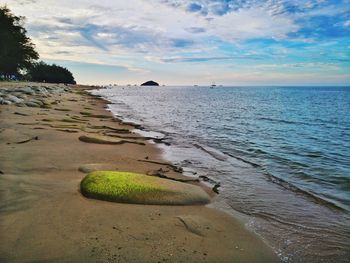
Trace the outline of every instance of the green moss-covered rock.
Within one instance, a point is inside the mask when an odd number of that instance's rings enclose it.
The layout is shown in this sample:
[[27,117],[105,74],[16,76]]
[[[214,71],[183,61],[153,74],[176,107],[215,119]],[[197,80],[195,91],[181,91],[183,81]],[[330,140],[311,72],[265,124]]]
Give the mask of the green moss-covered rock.
[[109,137],[100,135],[82,135],[84,136],[80,136],[79,139],[80,141],[88,143],[103,144],[123,144],[124,142],[123,140]]
[[90,116],[93,114],[90,112],[83,111],[79,113],[82,115],[86,116]]
[[83,112],[85,111],[79,113],[85,117],[100,118],[104,119],[113,118],[110,116],[106,115],[94,114],[90,112]]
[[145,143],[140,142],[131,140],[127,140],[119,138],[94,134],[89,134],[91,135],[84,135],[79,137],[79,140],[83,142],[89,143],[102,144],[109,144],[114,145],[128,143],[143,145],[145,145]]
[[193,185],[145,175],[141,174],[127,172],[107,171],[96,171],[88,174],[81,182],[81,191],[84,196],[92,198],[116,202],[143,204],[183,205],[204,204],[208,203],[210,199],[207,193],[200,187]]

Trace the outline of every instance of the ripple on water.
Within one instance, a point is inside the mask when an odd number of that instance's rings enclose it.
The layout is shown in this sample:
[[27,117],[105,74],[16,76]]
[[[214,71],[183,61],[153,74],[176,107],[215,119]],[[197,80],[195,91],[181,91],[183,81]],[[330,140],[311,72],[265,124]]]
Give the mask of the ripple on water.
[[216,202],[221,203],[245,215],[248,227],[263,237],[277,252],[284,261],[299,262],[345,262],[349,257],[350,232],[349,228],[350,220],[350,163],[350,116],[347,112],[350,100],[350,88],[328,87],[317,88],[309,87],[225,87],[214,89],[202,87],[179,87],[135,88],[131,87],[94,91],[103,95],[114,103],[110,107],[113,113],[138,123],[142,123],[147,129],[162,132],[172,144],[163,148],[165,156],[174,162],[178,162],[191,172],[211,177],[215,181],[221,182],[220,195]]

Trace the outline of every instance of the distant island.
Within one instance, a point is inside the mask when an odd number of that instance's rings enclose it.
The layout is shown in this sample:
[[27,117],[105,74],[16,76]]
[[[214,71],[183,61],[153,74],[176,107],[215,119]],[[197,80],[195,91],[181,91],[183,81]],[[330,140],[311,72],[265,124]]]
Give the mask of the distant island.
[[158,86],[160,85],[156,82],[151,80],[146,82],[142,84],[140,85],[142,86]]

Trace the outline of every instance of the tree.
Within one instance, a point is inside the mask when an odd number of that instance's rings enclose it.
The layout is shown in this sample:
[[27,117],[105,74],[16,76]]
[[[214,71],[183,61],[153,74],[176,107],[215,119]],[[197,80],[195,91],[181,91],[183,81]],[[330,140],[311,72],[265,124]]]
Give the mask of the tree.
[[15,16],[6,6],[0,8],[0,79],[9,79],[13,76],[21,76],[20,71],[28,72],[26,76],[28,80],[55,83],[67,83],[76,84],[72,74],[68,69],[55,65],[49,65],[43,62],[35,63],[35,61],[39,58],[39,54],[35,51],[35,47],[30,38],[26,36],[27,30],[23,27],[24,21],[24,17]]
[[30,38],[26,36],[27,31],[23,26],[24,21],[24,17],[15,16],[5,5],[4,7],[0,7],[0,74],[6,79],[10,78],[11,75],[18,75],[20,70],[29,68],[35,60],[37,60],[39,57],[38,53],[34,50],[35,47]]
[[59,83],[76,84],[76,83],[72,74],[69,70],[63,67],[55,65],[56,64],[50,65],[49,65],[41,61],[42,62],[36,63],[34,63],[28,70],[28,72],[27,77],[32,81],[44,82],[53,83]]

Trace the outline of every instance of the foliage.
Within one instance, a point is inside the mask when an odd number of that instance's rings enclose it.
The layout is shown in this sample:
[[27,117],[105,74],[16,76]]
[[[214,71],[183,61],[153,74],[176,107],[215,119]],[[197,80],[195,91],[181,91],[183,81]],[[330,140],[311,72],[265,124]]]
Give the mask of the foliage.
[[38,62],[40,63],[35,63],[29,68],[27,76],[31,81],[43,82],[52,83],[63,83],[74,84],[76,83],[72,74],[69,70],[63,67],[53,64],[54,65],[49,65],[43,62]]
[[20,79],[23,77],[20,71],[27,72],[26,79],[33,81],[55,83],[64,83],[75,84],[74,77],[70,71],[63,67],[55,65],[49,65],[43,62],[35,63],[35,62],[39,57],[38,53],[35,51],[35,47],[30,38],[26,36],[27,30],[23,27],[24,21],[24,17],[16,16],[5,6],[0,8],[0,80],[5,79]]
[[0,74],[4,78],[9,78],[14,75],[19,75],[19,70],[28,68],[33,62],[39,58],[38,54],[35,50],[30,38],[26,36],[27,30],[23,27],[24,17],[15,16],[6,6],[4,7],[0,7]]

